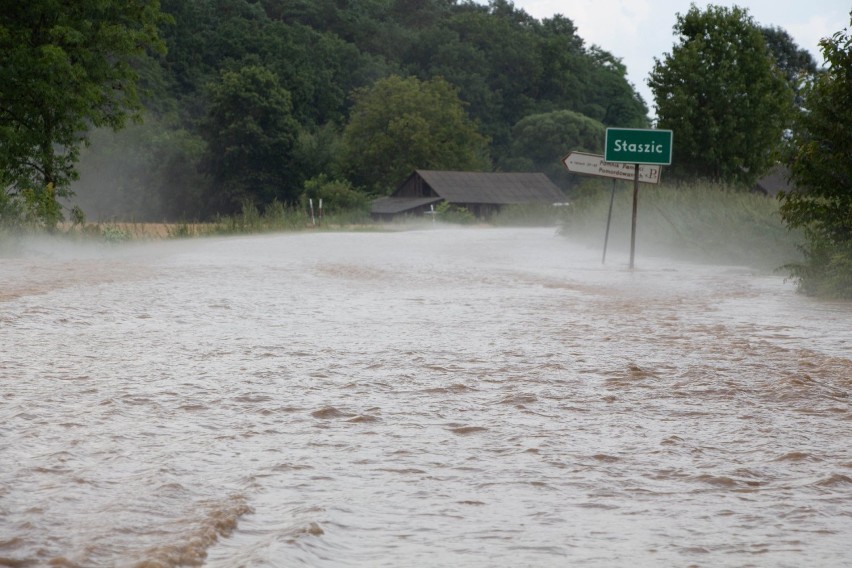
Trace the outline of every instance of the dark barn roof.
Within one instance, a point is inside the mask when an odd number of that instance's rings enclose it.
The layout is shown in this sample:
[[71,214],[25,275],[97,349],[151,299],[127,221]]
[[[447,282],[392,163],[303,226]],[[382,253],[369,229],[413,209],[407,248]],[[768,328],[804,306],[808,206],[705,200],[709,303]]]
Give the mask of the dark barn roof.
[[482,210],[479,206],[495,208],[504,205],[528,203],[556,203],[564,201],[563,193],[543,173],[462,172],[454,171],[415,170],[404,182],[400,184],[391,196],[374,201],[372,211],[374,215],[386,217],[401,213],[421,213],[429,209],[429,205],[444,201],[457,205],[475,207],[478,212]]
[[472,203],[504,205],[535,202],[544,203],[561,202],[564,198],[559,190],[543,173],[490,173],[418,170],[411,176],[419,176],[431,187],[434,192],[448,202],[457,204]]
[[388,197],[385,197],[374,200],[372,204],[372,214],[391,215],[400,213],[422,207],[427,207],[443,200],[439,197],[414,198]]

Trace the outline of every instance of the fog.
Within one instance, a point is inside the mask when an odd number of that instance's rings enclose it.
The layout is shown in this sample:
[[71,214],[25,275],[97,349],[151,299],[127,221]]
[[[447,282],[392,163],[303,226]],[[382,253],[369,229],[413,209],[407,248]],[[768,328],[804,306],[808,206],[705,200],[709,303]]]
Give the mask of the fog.
[[185,131],[169,129],[153,116],[146,116],[144,123],[131,125],[117,132],[104,128],[91,132],[91,145],[83,150],[78,167],[79,177],[69,188],[75,195],[66,201],[66,206],[79,206],[89,222],[130,221],[140,222],[185,221],[197,220],[201,217],[203,180],[197,169],[197,161],[204,143]]
[[[773,272],[786,265],[802,261],[800,246],[803,242],[801,234],[786,227],[781,220],[776,199],[758,194],[732,190],[712,185],[676,186],[653,186],[641,184],[637,206],[636,252],[644,255],[694,263],[741,266],[760,271]],[[612,187],[609,183],[598,183],[585,188],[586,195],[572,204],[573,211],[568,212],[560,232],[571,240],[599,248],[603,253]],[[607,249],[617,254],[630,255],[633,197],[632,184],[619,182],[615,188]]]

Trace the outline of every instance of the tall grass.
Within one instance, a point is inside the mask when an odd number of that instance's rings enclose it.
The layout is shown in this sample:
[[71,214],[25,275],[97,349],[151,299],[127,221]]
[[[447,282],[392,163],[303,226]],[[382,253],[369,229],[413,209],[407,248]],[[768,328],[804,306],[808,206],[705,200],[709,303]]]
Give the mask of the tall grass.
[[294,207],[287,207],[278,202],[273,202],[261,212],[251,203],[243,204],[241,212],[231,216],[218,216],[209,223],[195,225],[192,235],[173,235],[177,236],[193,236],[295,231],[314,229],[333,230],[371,222],[369,212],[358,210],[336,212],[329,214],[316,211],[312,215],[310,211]]
[[562,204],[558,205],[548,204],[536,204],[522,204],[505,206],[489,220],[492,224],[498,226],[523,227],[538,227],[559,225],[565,220],[568,208]]
[[[277,203],[267,206],[262,212],[253,204],[245,203],[238,214],[227,216],[218,216],[207,222],[190,222],[154,223],[112,220],[107,222],[60,223],[52,233],[56,237],[78,240],[91,240],[112,243],[127,241],[170,239],[225,235],[314,230],[360,230],[373,224],[368,211],[360,210],[341,211],[320,215],[317,210],[312,218],[310,211]],[[13,248],[21,238],[31,235],[47,235],[46,229],[32,224],[19,223],[15,225],[0,222],[0,251]]]
[[[669,186],[640,185],[637,219],[637,253],[668,256],[692,261],[751,266],[756,268],[773,269],[801,260],[800,246],[803,241],[800,233],[790,231],[781,220],[778,201],[759,194],[708,183],[698,183],[689,185]],[[598,183],[597,191],[589,192],[570,207],[560,230],[567,237],[590,244],[603,244],[611,192],[610,184]],[[633,184],[619,182],[615,194],[608,246],[614,249],[629,249],[632,218]]]

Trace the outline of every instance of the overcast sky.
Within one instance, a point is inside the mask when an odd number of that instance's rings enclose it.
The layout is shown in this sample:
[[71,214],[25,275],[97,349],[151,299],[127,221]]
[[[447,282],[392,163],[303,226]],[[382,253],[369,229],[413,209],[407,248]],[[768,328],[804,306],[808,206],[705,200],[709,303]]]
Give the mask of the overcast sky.
[[[653,65],[654,57],[662,59],[664,53],[670,53],[675,40],[672,29],[676,20],[675,13],[687,13],[691,0],[513,0],[514,5],[539,20],[561,14],[571,19],[578,29],[578,34],[588,46],[595,44],[621,59],[627,68],[628,79],[642,96],[654,115],[653,98],[646,82]],[[849,26],[852,3],[848,0],[745,0],[733,2],[719,0],[710,4],[729,7],[736,5],[747,9],[758,25],[779,27],[787,31],[800,47],[811,51],[819,65],[823,62],[818,46],[819,40]],[[700,9],[705,9],[707,1],[694,1]]]

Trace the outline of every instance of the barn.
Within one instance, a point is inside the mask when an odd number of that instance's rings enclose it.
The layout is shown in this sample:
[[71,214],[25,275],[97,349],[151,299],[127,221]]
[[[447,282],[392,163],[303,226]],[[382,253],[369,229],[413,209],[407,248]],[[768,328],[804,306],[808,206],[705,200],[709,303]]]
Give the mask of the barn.
[[470,172],[423,170],[416,170],[389,196],[375,200],[372,204],[372,217],[378,220],[390,220],[399,215],[421,215],[443,201],[466,208],[479,218],[487,217],[506,205],[531,203],[550,204],[564,202],[565,196],[543,173]]

